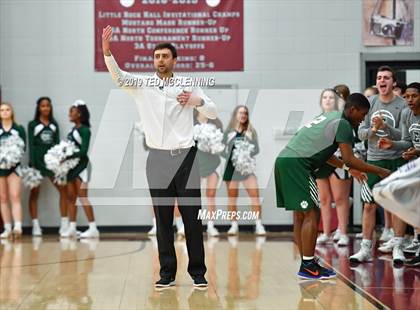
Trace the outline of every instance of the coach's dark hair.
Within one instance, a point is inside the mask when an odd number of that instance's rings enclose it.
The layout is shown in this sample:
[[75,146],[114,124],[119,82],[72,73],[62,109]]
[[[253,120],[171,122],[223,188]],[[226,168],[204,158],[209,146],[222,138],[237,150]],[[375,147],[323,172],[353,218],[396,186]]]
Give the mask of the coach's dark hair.
[[80,105],[76,106],[73,106],[79,111],[80,115],[80,120],[81,124],[82,124],[88,127],[91,127],[90,120],[90,113],[86,105]]
[[352,107],[354,107],[357,109],[370,109],[370,103],[368,99],[362,94],[360,93],[353,93],[348,96],[344,109],[346,110]]
[[155,52],[155,51],[165,49],[169,49],[171,51],[173,58],[177,58],[177,51],[175,47],[170,43],[164,42],[166,43],[161,43],[156,45],[153,51],[153,56]]
[[410,88],[417,89],[417,90],[420,94],[420,83],[418,82],[412,82],[414,83],[410,83],[407,87],[407,89]]
[[50,113],[48,117],[49,122],[51,122],[55,121],[53,115],[53,109],[52,102],[50,98],[46,96],[45,96],[38,98],[38,99],[36,103],[36,108],[34,118],[34,120],[39,120],[40,116],[40,106],[42,102],[42,101],[46,100],[49,104],[51,109]]
[[396,82],[396,75],[395,71],[389,66],[385,65],[384,66],[380,66],[377,71],[377,72],[381,72],[386,71],[391,72],[393,81]]

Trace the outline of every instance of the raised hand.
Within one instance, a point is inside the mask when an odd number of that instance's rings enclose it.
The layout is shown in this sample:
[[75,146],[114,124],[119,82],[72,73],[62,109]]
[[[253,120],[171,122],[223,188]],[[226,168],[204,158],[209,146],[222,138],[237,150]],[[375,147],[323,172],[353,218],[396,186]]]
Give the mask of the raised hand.
[[378,148],[383,149],[391,149],[393,146],[393,141],[388,138],[380,138],[378,142]]
[[181,105],[185,106],[185,105],[189,106],[193,106],[193,107],[201,105],[201,98],[192,94],[192,92],[186,91],[185,90],[177,96],[177,100]]
[[110,43],[112,35],[112,27],[109,25],[103,29],[102,38],[102,47],[104,55],[109,56],[111,56],[110,47]]
[[378,116],[374,116],[376,117],[373,117],[372,122],[373,127],[377,130],[382,129],[384,126],[384,122],[382,118],[383,117]]

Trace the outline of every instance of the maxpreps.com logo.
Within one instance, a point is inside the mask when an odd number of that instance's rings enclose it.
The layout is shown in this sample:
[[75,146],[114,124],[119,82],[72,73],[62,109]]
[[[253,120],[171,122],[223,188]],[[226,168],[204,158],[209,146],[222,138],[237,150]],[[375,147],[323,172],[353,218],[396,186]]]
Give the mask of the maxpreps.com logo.
[[409,129],[409,133],[412,138],[412,141],[413,145],[416,149],[420,149],[420,124],[412,124]]
[[[383,120],[387,125],[389,127],[395,128],[396,124],[395,118],[394,117],[392,113],[386,110],[379,110],[375,112],[374,112],[371,117],[371,123],[373,118],[378,116],[382,118]],[[384,131],[380,129],[376,133],[377,136],[382,137],[386,137],[387,135]]]

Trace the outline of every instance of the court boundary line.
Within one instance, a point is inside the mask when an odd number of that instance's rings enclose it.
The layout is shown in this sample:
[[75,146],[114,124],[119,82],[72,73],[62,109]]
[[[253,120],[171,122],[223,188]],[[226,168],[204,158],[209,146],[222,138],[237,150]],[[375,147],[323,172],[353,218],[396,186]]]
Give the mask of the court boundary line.
[[355,283],[345,276],[322,258],[319,258],[322,260],[323,264],[331,268],[336,272],[337,276],[338,280],[339,279],[355,292],[368,301],[374,306],[378,309],[383,310],[391,310],[391,308],[390,308],[383,303],[368,292],[363,289],[360,287]]
[[139,248],[135,250],[123,253],[120,253],[112,255],[98,257],[94,257],[82,259],[77,259],[64,261],[52,262],[36,264],[16,265],[3,267],[0,266],[0,270],[18,268],[28,267],[43,266],[53,265],[67,263],[84,262],[82,261],[96,260],[112,258],[125,256],[133,254],[140,252],[144,250],[146,246],[146,242],[141,240],[141,244]]

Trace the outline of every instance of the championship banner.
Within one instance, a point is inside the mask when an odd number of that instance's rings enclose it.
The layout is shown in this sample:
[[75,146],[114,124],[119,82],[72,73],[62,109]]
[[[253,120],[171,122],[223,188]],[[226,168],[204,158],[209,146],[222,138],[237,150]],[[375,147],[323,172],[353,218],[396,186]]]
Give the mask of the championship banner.
[[376,185],[373,190],[373,194],[375,201],[385,209],[397,216],[404,221],[416,228],[420,228],[420,158],[401,167],[396,171]]
[[130,72],[147,72],[154,71],[152,53],[156,44],[164,42],[173,43],[178,52],[176,70],[186,72],[213,71],[243,71],[243,0],[100,0],[95,0],[95,71],[107,71],[102,54],[101,41],[102,29],[108,25],[113,26],[113,33],[111,49],[112,53],[116,55],[121,69]]

